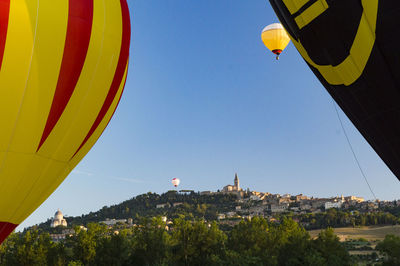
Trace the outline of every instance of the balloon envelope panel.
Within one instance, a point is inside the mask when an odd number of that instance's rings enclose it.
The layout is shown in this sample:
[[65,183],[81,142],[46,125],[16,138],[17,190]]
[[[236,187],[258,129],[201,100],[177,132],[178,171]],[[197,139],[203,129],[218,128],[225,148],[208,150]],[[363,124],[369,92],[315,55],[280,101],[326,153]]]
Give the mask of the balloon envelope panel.
[[126,0],[109,0],[105,1],[83,0],[1,0],[0,5],[0,184],[0,242],[50,195],[84,156],[98,139],[113,115],[123,91],[127,73],[130,37],[130,23],[129,12]]
[[285,0],[269,0],[272,6],[299,52],[320,81],[368,142],[396,176],[400,179],[400,52],[398,48],[400,23],[399,17],[400,11],[400,1],[358,0],[303,0],[299,1]]

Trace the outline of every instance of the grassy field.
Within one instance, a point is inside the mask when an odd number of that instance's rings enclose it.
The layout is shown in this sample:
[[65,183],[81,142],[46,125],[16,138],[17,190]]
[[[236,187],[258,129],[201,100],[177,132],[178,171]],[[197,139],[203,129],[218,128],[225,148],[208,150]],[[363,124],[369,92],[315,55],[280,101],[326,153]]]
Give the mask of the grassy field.
[[[395,225],[393,226],[369,226],[353,228],[350,227],[346,228],[334,228],[335,233],[339,237],[341,241],[345,241],[347,239],[355,239],[364,238],[370,241],[375,240],[383,240],[386,235],[391,234],[398,236],[400,236],[400,225]],[[312,238],[317,237],[320,230],[311,230],[309,232]]]

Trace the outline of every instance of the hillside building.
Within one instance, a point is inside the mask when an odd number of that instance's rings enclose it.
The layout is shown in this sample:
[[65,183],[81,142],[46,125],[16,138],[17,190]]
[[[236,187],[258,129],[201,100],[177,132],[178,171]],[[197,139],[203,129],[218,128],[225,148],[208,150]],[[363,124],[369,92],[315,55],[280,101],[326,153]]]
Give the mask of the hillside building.
[[58,226],[65,226],[66,228],[67,224],[66,218],[65,220],[62,213],[58,208],[58,211],[56,212],[54,217],[50,225],[50,227],[54,228]]
[[240,188],[239,179],[237,175],[237,173],[235,173],[234,184],[235,185],[228,185],[223,187],[222,192],[239,192],[244,191]]
[[125,219],[107,219],[104,221],[100,221],[100,223],[102,223],[108,226],[113,226],[119,223],[124,224],[128,221]]
[[325,208],[325,210],[327,210],[331,208],[341,208],[342,206],[342,201],[339,201],[335,202],[326,202],[324,206]]

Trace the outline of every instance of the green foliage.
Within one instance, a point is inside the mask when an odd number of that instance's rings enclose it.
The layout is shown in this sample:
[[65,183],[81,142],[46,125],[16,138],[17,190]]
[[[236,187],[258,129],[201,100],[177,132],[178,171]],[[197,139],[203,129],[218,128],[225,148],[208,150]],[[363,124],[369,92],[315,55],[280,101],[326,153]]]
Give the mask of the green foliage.
[[295,222],[293,220],[284,218],[280,225],[267,223],[265,219],[261,218],[255,218],[250,221],[243,221],[232,230],[229,242],[229,246],[235,253],[227,254],[231,257],[236,257],[246,258],[247,261],[254,261],[250,265],[324,265],[325,261],[321,253],[317,251],[308,233]]
[[[136,196],[131,199],[109,207],[105,206],[96,212],[90,212],[89,214],[76,217],[66,217],[68,224],[72,226],[77,225],[86,225],[92,222],[98,222],[106,220],[107,218],[124,219],[133,218],[133,223],[138,223],[142,217],[147,217],[166,216],[172,219],[177,218],[181,215],[187,217],[191,216],[196,219],[204,219],[210,221],[217,220],[217,214],[234,210],[237,203],[237,196],[233,194],[225,194],[219,193],[203,195],[194,192],[188,193],[179,193],[175,191],[169,191],[160,195],[155,193],[148,193]],[[301,214],[287,213],[282,215],[294,218],[300,222],[307,230],[316,229],[321,229],[329,227],[365,226],[374,225],[391,225],[400,223],[400,207],[383,207],[378,211],[371,212],[367,211],[357,210],[357,207],[353,206],[346,210],[338,210],[334,208],[329,209],[325,212]],[[50,228],[51,219],[38,226],[39,230],[44,230],[50,233],[60,233],[63,229],[62,227]],[[238,212],[244,212],[245,209],[260,204],[250,200],[249,202],[241,203],[242,210]],[[289,206],[294,207],[299,206],[299,202],[292,202]],[[169,204],[164,208],[155,208],[159,204]],[[276,219],[281,220],[282,214],[276,214]]]
[[165,229],[166,225],[159,216],[158,218],[148,219],[143,219],[140,224],[140,226],[135,228],[133,231],[132,255],[131,256],[130,261],[132,265],[164,265],[170,257],[170,236]]
[[92,223],[88,224],[87,230],[76,227],[73,235],[62,242],[56,243],[52,242],[48,233],[41,233],[37,230],[29,230],[23,233],[12,234],[0,247],[0,265],[172,265],[344,265],[349,265],[349,256],[347,252],[330,229],[322,232],[316,240],[311,240],[309,234],[292,219],[284,218],[279,224],[267,222],[264,218],[255,217],[251,220],[243,220],[238,224],[227,234],[219,229],[218,225],[214,222],[209,223],[204,220],[195,220],[189,217],[181,216],[174,220],[173,224],[168,228],[159,216],[151,219],[142,218],[137,226],[116,231],[103,225]]
[[340,265],[350,265],[351,260],[349,254],[343,245],[339,242],[339,238],[334,234],[333,228],[328,228],[327,230],[322,230],[318,237],[314,242],[314,245],[316,249],[322,256],[326,261],[326,265],[333,265],[331,266]]
[[252,258],[256,257],[261,259],[263,261],[270,261],[275,260],[274,255],[274,241],[276,237],[276,233],[272,225],[268,223],[264,218],[255,217],[249,221],[247,220],[243,220],[236,226],[232,230],[228,244],[229,248],[245,258]]
[[101,238],[98,243],[96,249],[96,254],[94,260],[96,265],[113,265],[117,266],[122,265],[127,265],[129,261],[131,253],[131,242],[128,237],[128,231],[122,231],[118,234],[111,234],[110,236]]
[[58,245],[52,242],[48,233],[39,234],[38,230],[33,230],[25,233],[26,234],[17,233],[11,234],[2,245],[0,251],[0,264],[3,265],[63,265],[64,261],[64,253],[62,245]]
[[280,253],[278,259],[279,265],[330,265],[334,266],[339,265],[351,265],[351,261],[350,256],[344,247],[339,241],[339,238],[334,234],[333,229],[329,228],[325,230],[322,230],[317,239],[310,241],[308,234],[291,234],[287,239],[287,241],[281,249],[280,247]]
[[83,230],[78,227],[75,227],[76,234],[71,238],[67,241],[71,244],[74,256],[74,258],[80,261],[86,265],[92,264],[95,258],[97,245],[100,243],[102,238],[108,236],[108,231],[106,226],[104,225],[93,223],[89,223],[87,230]]
[[399,237],[392,235],[387,235],[383,241],[377,244],[376,249],[377,250],[381,253],[386,256],[385,260],[384,265],[391,265],[395,266],[400,265],[400,237]]
[[[142,217],[147,217],[166,216],[177,219],[180,215],[189,216],[190,214],[194,217],[209,220],[216,220],[218,213],[230,211],[234,209],[237,196],[232,194],[218,194],[202,195],[199,193],[192,192],[189,194],[178,193],[175,191],[170,191],[160,195],[151,192],[137,196],[131,199],[109,207],[105,206],[97,212],[90,212],[89,214],[76,217],[67,217],[68,224],[75,225],[86,225],[89,223],[102,221],[108,218],[123,219],[133,218],[135,223],[139,222]],[[50,230],[50,222],[48,221],[38,226],[46,230]],[[172,206],[164,208],[156,208],[156,205],[168,203]],[[173,206],[173,203],[182,203],[181,205]]]
[[215,222],[210,224],[208,224],[203,221],[193,221],[185,220],[183,216],[174,220],[174,225],[172,235],[172,254],[173,252],[172,260],[175,265],[220,265],[225,251],[225,246],[226,236],[218,227]]
[[354,211],[353,213],[335,209],[336,208],[330,208],[326,212],[318,213],[314,213],[304,214],[293,216],[296,218],[303,224],[305,224],[307,229],[318,229],[330,227],[338,228],[336,227],[360,226],[383,225],[393,225],[399,223],[399,219],[400,213],[397,217],[389,212],[378,211],[380,212],[367,212],[363,213],[358,211]]
[[[346,226],[386,224],[398,224],[400,214],[398,207],[375,212],[349,211],[330,209],[325,212],[301,214],[287,213],[275,215],[276,224],[258,216],[248,221],[237,218],[225,219],[225,224],[216,224],[217,214],[232,211],[238,202],[235,194],[220,194],[202,195],[195,193],[186,194],[170,191],[161,195],[153,193],[143,194],[117,205],[107,207],[80,217],[67,217],[69,225],[75,226],[75,234],[60,243],[52,242],[49,233],[54,234],[64,233],[63,227],[49,228],[50,220],[42,224],[19,233],[12,234],[0,247],[0,265],[351,265],[348,250],[372,250],[371,246],[363,238],[358,242],[364,245],[349,244],[343,245],[330,229],[322,231],[316,239],[312,240],[307,232],[300,224],[309,229]],[[386,258],[386,265],[398,265],[398,237],[389,237],[376,247]],[[123,219],[132,218],[135,225],[120,223],[111,228],[97,223],[108,218]],[[250,201],[242,204],[242,212],[246,214],[245,209],[259,204]],[[162,215],[174,220],[172,224],[167,224],[161,220]],[[168,208],[156,208],[156,204],[169,204]],[[87,225],[87,232],[76,225]]]

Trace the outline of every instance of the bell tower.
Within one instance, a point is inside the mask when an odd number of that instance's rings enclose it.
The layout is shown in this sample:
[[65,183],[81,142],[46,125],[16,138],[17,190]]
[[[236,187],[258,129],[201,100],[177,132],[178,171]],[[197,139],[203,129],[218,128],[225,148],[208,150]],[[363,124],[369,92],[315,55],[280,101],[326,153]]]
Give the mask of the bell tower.
[[235,173],[234,184],[235,190],[238,191],[240,190],[239,181],[239,177],[238,179],[237,173]]

